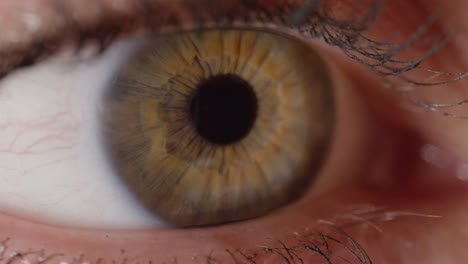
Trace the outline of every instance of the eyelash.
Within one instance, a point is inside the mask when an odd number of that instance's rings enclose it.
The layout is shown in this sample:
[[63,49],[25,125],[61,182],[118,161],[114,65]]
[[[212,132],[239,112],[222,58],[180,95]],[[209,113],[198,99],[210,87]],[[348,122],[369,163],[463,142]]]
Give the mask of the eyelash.
[[[445,44],[445,40],[433,42],[428,52],[423,57],[410,61],[400,60],[394,57],[402,51],[416,44],[426,40],[421,39],[431,26],[432,20],[421,26],[419,30],[405,42],[397,44],[375,41],[362,35],[375,22],[384,1],[374,0],[370,6],[365,7],[365,13],[361,18],[355,17],[340,18],[332,14],[325,1],[317,0],[304,4],[292,4],[270,3],[252,0],[233,1],[236,6],[229,8],[229,1],[210,0],[204,1],[183,1],[174,3],[157,1],[139,0],[134,2],[134,9],[133,14],[144,14],[130,17],[121,17],[116,13],[106,12],[102,3],[97,9],[101,15],[100,20],[81,24],[62,1],[54,1],[54,9],[59,15],[62,22],[52,34],[38,34],[30,42],[23,45],[13,45],[9,48],[3,49],[0,53],[2,64],[0,68],[0,79],[15,69],[35,64],[55,54],[66,43],[72,42],[77,52],[90,43],[96,44],[99,48],[97,54],[101,54],[118,38],[129,33],[142,32],[157,32],[166,31],[228,27],[255,28],[261,30],[294,31],[305,38],[319,38],[331,45],[339,48],[352,59],[366,66],[371,70],[384,75],[399,76],[418,67],[421,63]],[[165,10],[166,14],[163,19],[156,17],[158,10]],[[408,82],[419,85],[425,85],[408,79]],[[358,10],[361,6],[353,6],[352,10]],[[398,64],[392,67],[387,64]],[[207,6],[216,8],[205,8]]]
[[[52,35],[39,37],[20,47],[14,46],[10,49],[0,50],[0,79],[16,69],[37,63],[55,54],[68,41],[73,40],[77,52],[90,43],[97,44],[99,48],[98,55],[103,53],[117,39],[123,35],[138,32],[154,32],[213,27],[257,27],[261,30],[274,29],[280,29],[296,31],[305,38],[319,38],[331,45],[339,48],[352,59],[366,66],[371,70],[385,76],[400,77],[406,82],[419,86],[439,85],[446,84],[452,81],[436,83],[421,83],[407,78],[402,75],[419,67],[424,60],[443,47],[449,39],[442,36],[439,40],[432,42],[427,52],[423,57],[408,61],[399,60],[396,56],[402,50],[425,40],[421,38],[435,22],[432,18],[420,26],[420,30],[403,43],[394,44],[372,40],[363,35],[377,18],[382,2],[377,0],[367,11],[365,16],[361,19],[355,18],[351,20],[332,17],[324,10],[319,10],[320,3],[324,1],[309,1],[317,5],[306,6],[266,12],[266,6],[258,5],[248,6],[248,0],[243,1],[244,6],[236,10],[239,15],[244,8],[255,14],[255,17],[238,17],[233,14],[227,20],[223,20],[218,9],[218,15],[211,12],[207,18],[198,17],[187,21],[152,21],[150,17],[154,8],[145,9],[151,1],[137,0],[142,5],[141,10],[149,10],[140,18],[129,18],[119,21],[118,17],[106,17],[104,21],[97,24],[85,26],[72,19],[67,21],[61,30],[57,31]],[[173,10],[191,10],[188,1],[179,3]],[[421,100],[413,102],[427,108],[432,108],[436,104],[427,104]],[[59,6],[60,1],[56,1],[57,10],[61,10],[64,17],[70,12]],[[455,75],[454,82],[464,78],[459,75]],[[405,66],[388,66],[395,63]],[[66,39],[61,35],[68,31]],[[192,15],[196,15],[197,11],[190,11]],[[205,3],[207,7],[213,3]],[[259,10],[264,11],[255,13]]]
[[[365,35],[378,19],[385,2],[381,0],[374,0],[366,6],[362,1],[356,1],[343,17],[332,14],[333,6],[327,6],[327,0],[310,0],[303,3],[285,3],[280,1],[242,0],[166,1],[139,0],[126,2],[129,6],[125,11],[132,10],[130,15],[114,10],[100,2],[94,2],[96,18],[83,22],[64,1],[56,0],[51,3],[56,17],[55,28],[36,32],[27,43],[0,43],[0,80],[16,69],[36,64],[54,55],[66,45],[71,43],[77,54],[90,43],[98,46],[96,57],[101,54],[119,38],[137,34],[155,34],[166,31],[192,30],[214,28],[241,28],[287,32],[300,36],[305,39],[318,38],[330,45],[338,47],[348,57],[380,75],[384,87],[391,89],[412,104],[449,117],[468,120],[468,116],[452,114],[446,110],[467,104],[468,99],[446,104],[435,103],[412,96],[404,87],[439,86],[458,82],[468,77],[468,73],[462,72],[453,73],[437,71],[420,66],[423,62],[442,49],[455,36],[437,35],[431,34],[431,29],[436,26],[437,16],[432,16],[419,26],[414,33],[399,43],[377,41]],[[428,74],[438,75],[442,80],[430,82],[415,80],[404,75],[417,69]],[[427,49],[419,58],[407,60],[398,57],[401,53],[421,44]],[[360,15],[351,16],[358,10],[366,10]],[[154,15],[165,13],[164,17]]]

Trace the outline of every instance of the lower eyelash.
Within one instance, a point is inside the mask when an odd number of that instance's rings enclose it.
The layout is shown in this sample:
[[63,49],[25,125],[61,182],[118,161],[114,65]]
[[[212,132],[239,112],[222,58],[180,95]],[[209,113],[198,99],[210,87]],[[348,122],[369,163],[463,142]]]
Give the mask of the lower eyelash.
[[[372,263],[376,262],[368,253],[366,248],[356,240],[355,230],[359,229],[360,235],[365,230],[371,234],[378,234],[391,237],[393,235],[378,226],[384,223],[391,223],[398,224],[400,220],[405,218],[417,219],[423,221],[438,220],[441,216],[428,214],[412,211],[396,211],[372,204],[358,204],[347,208],[342,208],[339,213],[335,214],[329,219],[318,219],[311,223],[311,228],[302,228],[294,232],[282,234],[280,238],[266,242],[253,248],[233,248],[219,249],[208,254],[204,252],[195,252],[193,260],[197,263],[231,263],[261,263],[261,257],[269,257],[276,263],[307,263],[306,258],[314,257],[316,263]],[[0,255],[2,263],[38,263],[109,263],[127,263],[116,259],[112,261],[105,256],[97,259],[92,259],[85,254],[74,255],[51,251],[46,248],[24,249],[15,248],[15,239],[0,237]],[[142,263],[177,263],[175,255],[172,260],[164,259],[137,259]],[[136,256],[128,256],[123,248],[121,259],[131,259]],[[221,262],[217,257],[225,257]],[[216,254],[216,258],[211,257]]]

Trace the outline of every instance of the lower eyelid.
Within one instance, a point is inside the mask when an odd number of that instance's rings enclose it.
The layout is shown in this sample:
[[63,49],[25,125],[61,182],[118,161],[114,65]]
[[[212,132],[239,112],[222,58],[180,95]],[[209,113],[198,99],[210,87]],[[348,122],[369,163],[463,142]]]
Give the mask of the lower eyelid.
[[[261,220],[250,224],[241,223],[230,228],[213,228],[207,229],[152,231],[130,232],[120,231],[116,232],[110,231],[105,232],[89,230],[66,230],[25,221],[4,215],[0,215],[0,230],[3,249],[2,253],[7,256],[16,253],[26,256],[25,259],[32,260],[39,257],[52,259],[54,261],[71,261],[79,258],[83,261],[94,263],[100,259],[107,261],[113,260],[118,261],[125,259],[137,259],[142,261],[155,260],[170,260],[175,257],[184,263],[196,256],[202,257],[208,255],[210,251],[225,254],[225,249],[230,249],[234,251],[241,248],[247,251],[252,249],[259,250],[253,245],[267,243],[264,238],[289,233],[287,228],[273,232],[274,225]],[[301,219],[306,220],[303,214]],[[287,218],[294,216],[288,214]]]
[[[302,244],[300,234],[311,234],[310,230],[317,232],[331,232],[345,243],[346,238],[320,219],[330,219],[349,209],[350,205],[346,205],[347,209],[339,205],[340,196],[336,193],[329,195],[335,198],[311,207],[309,203],[300,204],[295,213],[283,212],[273,218],[255,220],[249,223],[237,223],[228,228],[217,227],[206,229],[175,230],[140,232],[128,232],[68,230],[27,222],[4,215],[0,215],[0,232],[3,236],[0,240],[0,253],[7,260],[15,260],[42,261],[46,259],[52,263],[80,261],[84,263],[119,263],[128,260],[146,263],[150,261],[162,262],[177,259],[178,263],[189,263],[197,259],[204,259],[208,257],[216,258],[221,264],[225,261],[232,261],[233,257],[242,261],[250,258],[258,262],[268,260],[278,263],[281,259],[280,255],[272,254],[266,249],[275,247],[279,242],[292,247]],[[331,245],[336,255],[347,258],[353,258],[352,251]],[[321,260],[320,254],[302,252],[301,257],[314,262]]]
[[[390,231],[394,229],[402,236],[399,224],[408,223],[408,217],[415,224],[437,222],[438,216],[408,211],[394,210],[383,210],[372,203],[378,197],[349,187],[346,191],[338,190],[321,197],[324,202],[299,206],[295,213],[283,213],[274,220],[257,220],[248,224],[242,223],[237,224],[228,229],[214,228],[207,229],[133,233],[119,232],[97,232],[78,230],[62,230],[23,222],[16,219],[0,216],[0,233],[11,238],[5,241],[0,238],[0,250],[7,261],[12,259],[34,261],[48,259],[52,263],[80,261],[84,263],[108,263],[133,261],[145,263],[152,260],[157,263],[165,261],[170,263],[176,259],[178,263],[190,263],[195,260],[215,259],[221,263],[232,261],[233,256],[241,262],[250,258],[258,263],[268,260],[274,263],[282,263],[282,254],[287,254],[284,248],[292,248],[307,263],[323,263],[320,254],[304,247],[309,239],[320,239],[320,233],[330,236],[330,242],[331,257],[351,259],[355,257],[356,249],[351,249],[355,242],[361,245],[361,254],[369,254],[371,259],[388,257],[401,259],[404,255],[391,250],[399,247],[391,242],[399,238]],[[384,256],[371,245],[374,239],[385,240],[389,247]],[[350,246],[345,249],[331,240],[331,238]],[[398,214],[407,219],[403,222],[399,220]],[[385,233],[378,232],[381,225],[385,229]],[[392,204],[392,202],[379,201],[383,204]],[[352,219],[361,215],[362,220]],[[13,222],[8,228],[2,228]],[[372,247],[373,251],[365,251]],[[283,224],[278,225],[277,220]]]

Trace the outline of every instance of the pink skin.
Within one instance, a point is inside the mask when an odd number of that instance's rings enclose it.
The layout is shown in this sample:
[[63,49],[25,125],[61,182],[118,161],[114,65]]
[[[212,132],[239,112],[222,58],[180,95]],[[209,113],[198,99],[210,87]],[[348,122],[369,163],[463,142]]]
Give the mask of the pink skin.
[[[348,233],[362,246],[375,263],[468,263],[468,257],[468,209],[468,184],[453,177],[458,164],[468,160],[467,121],[443,117],[430,111],[410,112],[399,107],[400,98],[387,90],[377,89],[383,83],[363,67],[357,67],[341,54],[324,49],[324,56],[335,62],[332,68],[338,88],[338,127],[330,157],[313,190],[301,200],[266,217],[213,228],[177,230],[160,229],[139,231],[91,230],[59,227],[0,213],[0,239],[8,249],[4,251],[0,263],[7,260],[13,252],[44,251],[24,256],[17,256],[16,259],[37,259],[41,255],[52,258],[51,263],[68,262],[83,255],[81,261],[109,263],[114,259],[119,263],[125,259],[142,261],[153,260],[157,263],[176,259],[180,263],[205,263],[208,256],[220,261],[234,262],[227,249],[243,264],[246,260],[236,249],[255,257],[256,263],[282,263],[280,254],[266,254],[262,247],[280,247],[279,240],[291,247],[299,244],[297,237],[310,234],[311,230],[330,231],[330,227],[319,220],[331,221]],[[438,1],[434,0],[406,1],[389,1],[386,11],[371,36],[378,39],[396,28],[404,32],[412,30],[406,25],[421,24],[432,12],[441,11],[439,23],[433,29],[433,33],[454,29],[458,34],[444,50],[427,61],[426,67],[454,72],[468,71],[467,54],[468,21],[465,16],[468,9],[468,2],[461,0]],[[27,6],[27,9],[44,8],[50,0],[3,0],[0,5],[1,20],[14,19],[19,6]],[[448,166],[440,169],[420,159],[420,150],[426,143],[441,147],[443,155],[450,161]],[[455,98],[464,99],[468,97],[463,88],[466,82],[462,81],[441,92],[442,87],[430,90],[438,101]],[[302,249],[302,260],[318,263],[323,259]],[[350,254],[334,244],[335,254],[341,252],[349,258]],[[356,225],[343,227],[343,223],[358,221]],[[77,7],[87,1],[69,1],[77,3]]]

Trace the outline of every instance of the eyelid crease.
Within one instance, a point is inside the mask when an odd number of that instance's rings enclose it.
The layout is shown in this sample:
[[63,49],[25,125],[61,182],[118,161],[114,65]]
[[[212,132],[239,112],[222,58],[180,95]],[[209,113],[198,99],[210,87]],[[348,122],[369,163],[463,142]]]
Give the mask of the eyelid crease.
[[[344,1],[304,0],[287,1],[247,0],[240,1],[234,0],[177,1],[165,0],[156,1],[144,0],[133,1],[125,0],[118,2],[110,0],[94,1],[71,1],[49,0],[46,6],[43,1],[35,0],[26,7],[17,4],[16,12],[10,6],[9,13],[0,18],[1,25],[6,25],[4,37],[0,39],[0,78],[17,68],[31,65],[55,54],[66,44],[72,44],[78,52],[86,44],[97,43],[101,54],[118,37],[140,33],[153,33],[163,31],[212,27],[231,27],[235,25],[264,28],[268,25],[282,26],[296,30],[305,37],[319,37],[329,44],[337,46],[351,54],[355,52],[371,56],[357,44],[357,38],[361,38],[361,32],[366,30],[376,18],[383,2],[379,0],[372,0],[366,5],[360,1],[348,0]],[[368,50],[382,43],[369,41]]]

